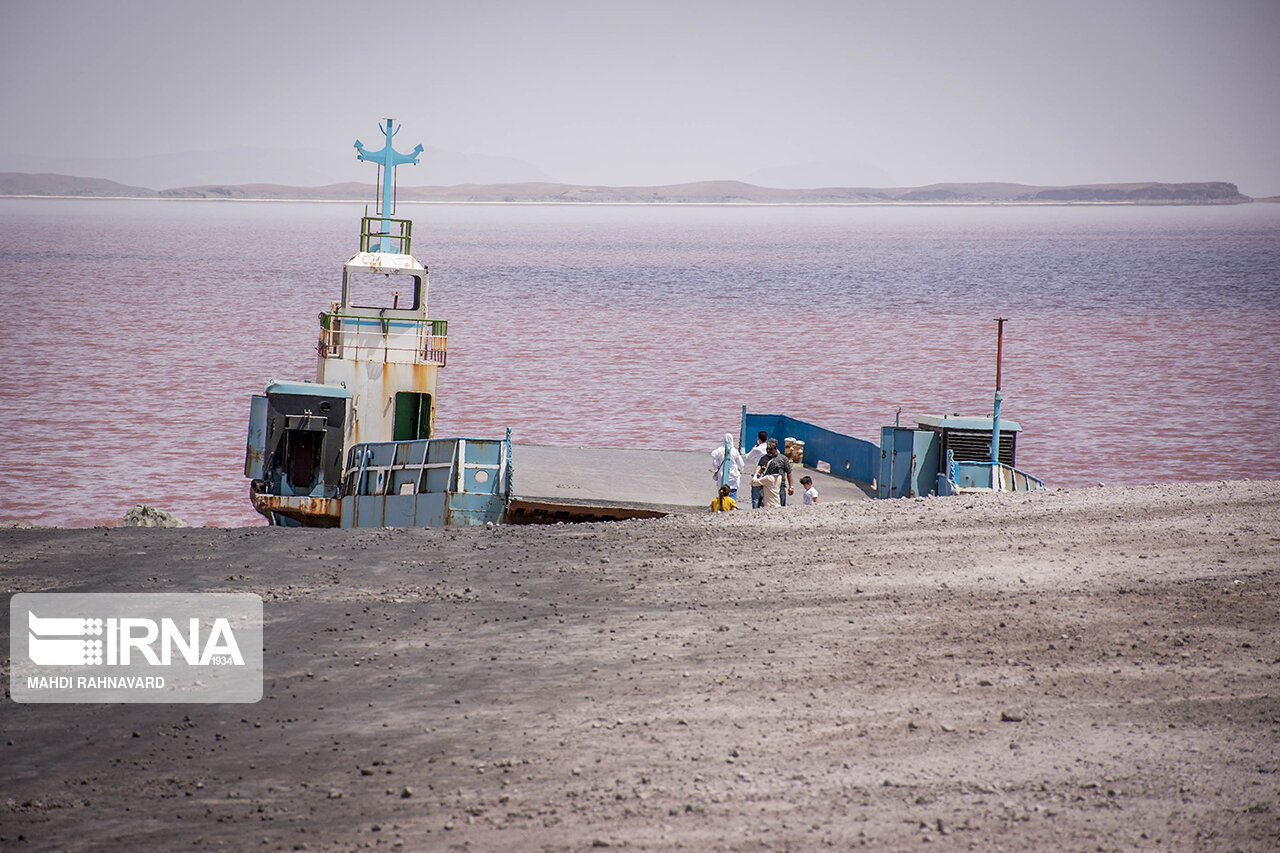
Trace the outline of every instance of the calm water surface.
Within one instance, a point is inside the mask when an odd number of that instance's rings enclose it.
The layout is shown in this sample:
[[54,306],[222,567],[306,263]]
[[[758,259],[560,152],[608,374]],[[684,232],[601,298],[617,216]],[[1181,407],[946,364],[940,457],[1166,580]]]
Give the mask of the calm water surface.
[[[499,436],[508,424],[519,442],[710,449],[725,431],[736,431],[740,409],[783,412],[875,441],[900,407],[904,424],[923,413],[990,414],[994,371],[994,316],[1006,316],[1003,415],[1020,423],[1019,466],[1058,486],[1280,476],[1280,204],[1216,208],[1045,207],[957,208],[405,206],[415,223],[415,254],[431,268],[431,314],[450,320],[449,366],[441,372],[437,424],[440,435]],[[314,379],[317,314],[338,296],[342,262],[355,250],[360,204],[0,200],[0,288],[6,325],[0,341],[4,439],[0,444],[0,519],[66,525],[113,523],[135,502],[155,503],[194,523],[257,524],[241,471],[249,398],[271,378]]]

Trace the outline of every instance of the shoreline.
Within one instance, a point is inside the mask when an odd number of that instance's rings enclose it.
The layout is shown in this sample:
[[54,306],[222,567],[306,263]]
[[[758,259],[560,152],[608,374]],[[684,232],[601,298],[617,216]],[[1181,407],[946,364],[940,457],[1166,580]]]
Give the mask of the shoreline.
[[[482,206],[648,207],[947,207],[1230,207],[1271,201],[1251,199],[1237,201],[931,201],[785,202],[603,201],[564,201],[542,200],[520,201],[425,200],[399,200],[397,205]],[[197,197],[193,198],[132,196],[23,195],[0,195],[0,199],[172,202],[339,204],[368,205],[367,201],[351,199],[222,198]]]
[[[1237,480],[1193,480],[1161,481],[1139,484],[1103,484],[1072,486],[1053,486],[1046,489],[1041,493],[1092,493],[1100,490],[1170,488],[1192,488],[1210,484],[1243,486],[1273,484],[1280,488],[1280,479],[1246,478]],[[0,518],[0,531],[26,530],[71,532],[76,531],[110,531],[131,529],[122,526],[118,518],[95,523],[78,525],[46,524],[21,518]],[[210,523],[192,524],[176,529],[236,532],[270,529],[264,522],[258,524],[231,526]],[[943,498],[934,495],[920,498],[869,499],[871,503],[891,504],[901,500],[959,500],[966,496],[954,496]],[[704,507],[669,511],[668,516],[702,516]],[[827,501],[826,505],[843,505],[862,501]],[[792,507],[796,512],[803,511],[799,503]],[[156,505],[155,509],[168,511],[168,507]],[[1011,495],[1021,495],[1027,493],[1000,493]],[[636,521],[650,521],[653,519],[632,519]],[[141,505],[148,502],[142,501],[133,505]],[[468,528],[450,528],[460,530]]]

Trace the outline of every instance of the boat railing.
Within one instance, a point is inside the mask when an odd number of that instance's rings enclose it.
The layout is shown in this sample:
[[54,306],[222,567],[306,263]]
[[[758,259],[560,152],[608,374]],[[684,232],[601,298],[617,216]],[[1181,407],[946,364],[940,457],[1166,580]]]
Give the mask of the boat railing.
[[1043,480],[1012,466],[1002,466],[1005,475],[1009,482],[1007,489],[1015,491],[1027,491],[1040,490],[1046,488]]
[[366,216],[361,219],[360,252],[378,252],[384,238],[391,242],[394,253],[411,255],[412,221],[405,219],[387,219]]
[[938,474],[938,495],[950,495],[971,489],[1005,491],[1034,491],[1046,488],[1043,480],[1013,466],[989,461],[958,461],[949,457],[946,474]]
[[509,429],[504,439],[425,439],[355,444],[348,452],[342,486],[341,519],[343,527],[451,526],[501,523],[511,496],[511,442]]
[[345,358],[367,360],[379,360],[385,363],[432,363],[444,367],[447,361],[447,320],[399,318],[346,314],[334,311],[320,313],[320,334],[317,347],[321,357]]
[[508,486],[510,447],[509,440],[448,438],[356,444],[348,451],[341,492],[344,497],[363,495],[399,495],[446,492],[463,492],[509,496]]

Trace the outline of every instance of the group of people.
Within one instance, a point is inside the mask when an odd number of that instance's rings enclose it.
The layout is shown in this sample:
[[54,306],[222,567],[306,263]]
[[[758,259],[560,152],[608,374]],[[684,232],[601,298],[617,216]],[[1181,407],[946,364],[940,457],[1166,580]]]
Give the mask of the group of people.
[[[732,433],[726,433],[723,445],[712,451],[712,473],[719,492],[709,507],[712,512],[737,509],[737,494],[743,472],[750,476],[751,504],[752,509],[767,507],[786,506],[788,495],[795,495],[791,461],[779,451],[777,439],[769,437],[766,431],[759,431],[756,445],[744,457],[734,445]],[[804,475],[799,480],[805,505],[818,503],[818,494],[811,477]]]

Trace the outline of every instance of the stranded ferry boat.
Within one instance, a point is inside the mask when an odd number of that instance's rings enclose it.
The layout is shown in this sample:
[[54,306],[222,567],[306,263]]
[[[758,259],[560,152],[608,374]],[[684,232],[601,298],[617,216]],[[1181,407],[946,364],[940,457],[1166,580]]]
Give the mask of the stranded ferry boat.
[[521,492],[513,490],[513,447],[509,428],[503,438],[436,437],[437,374],[447,366],[448,323],[428,314],[428,269],[412,255],[412,222],[395,217],[395,167],[416,163],[423,146],[406,155],[393,150],[393,120],[385,120],[383,149],[369,153],[357,140],[358,159],[378,164],[379,195],[375,214],[362,217],[358,251],[344,263],[340,299],[319,315],[315,381],[272,380],[252,399],[244,470],[254,508],[273,525],[323,527],[465,526],[492,523],[544,523],[650,517],[707,505],[702,482],[705,454],[676,451],[519,446]]
[[380,128],[387,141],[381,150],[369,153],[357,140],[358,159],[377,163],[381,193],[374,216],[362,217],[358,251],[343,265],[341,298],[319,316],[316,381],[272,381],[252,400],[245,469],[253,505],[271,524],[285,526],[357,526],[479,524],[502,519],[509,494],[510,433],[503,439],[433,438],[437,379],[447,360],[447,321],[428,316],[428,269],[411,255],[412,222],[394,217],[396,166],[416,163],[423,146],[406,155],[393,150],[393,120]]
[[[344,263],[340,299],[319,315],[315,381],[274,380],[252,398],[245,464],[253,507],[274,526],[391,527],[604,520],[660,516],[672,511],[705,510],[713,493],[706,452],[663,449],[513,447],[510,428],[502,439],[435,436],[437,376],[448,362],[448,323],[428,313],[428,269],[412,255],[412,222],[395,217],[395,169],[416,162],[423,146],[406,155],[393,150],[393,119],[379,128],[387,140],[381,151],[369,152],[357,141],[358,159],[377,164],[379,193],[374,215],[362,217],[358,251]],[[742,413],[738,442],[745,450],[760,430],[789,443],[827,501],[1041,488],[1042,482],[1012,467],[1017,424],[1001,421],[998,353],[995,407],[992,419],[919,419],[918,428],[885,427],[881,446],[786,416]]]

